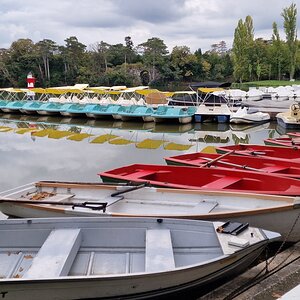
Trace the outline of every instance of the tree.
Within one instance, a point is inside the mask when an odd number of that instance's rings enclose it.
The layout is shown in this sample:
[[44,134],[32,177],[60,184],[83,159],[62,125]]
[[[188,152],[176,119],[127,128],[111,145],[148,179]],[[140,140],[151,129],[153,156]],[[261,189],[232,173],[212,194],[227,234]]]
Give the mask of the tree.
[[281,76],[282,64],[284,59],[283,52],[283,43],[280,38],[278,30],[277,24],[275,21],[273,24],[272,44],[272,53],[273,58],[276,63],[277,77],[278,80],[281,80]]
[[191,53],[190,48],[186,46],[175,46],[172,51],[171,56],[171,65],[176,72],[177,74],[176,79],[183,79],[185,80],[191,78],[194,74],[194,68],[197,63],[197,59],[195,55]]
[[165,61],[165,57],[168,53],[167,47],[164,42],[164,41],[156,37],[152,37],[154,38],[149,39],[145,42],[139,45],[139,48],[142,49],[143,55],[143,59],[144,63],[152,69],[150,73],[150,76],[151,80],[154,80],[156,76],[155,75],[155,70],[163,65]]
[[234,67],[234,74],[235,78],[241,82],[245,79],[249,78],[249,70],[253,68],[249,68],[249,64],[252,64],[251,59],[251,50],[253,47],[253,41],[254,35],[253,22],[251,16],[247,16],[244,22],[240,19],[234,33],[233,50],[232,48]]
[[66,44],[64,47],[59,47],[59,49],[64,59],[64,67],[65,79],[70,83],[75,83],[77,75],[79,74],[80,67],[85,63],[85,52],[86,46],[78,41],[77,37],[73,36],[72,36],[64,40]]
[[54,41],[48,39],[44,39],[36,44],[37,51],[38,53],[42,59],[43,63],[43,71],[39,63],[39,65],[40,75],[42,80],[44,80],[44,78],[49,82],[51,78],[50,71],[50,67],[49,60],[50,58],[58,48],[58,47]]
[[284,9],[281,15],[284,19],[284,30],[286,35],[286,39],[289,53],[290,75],[290,80],[294,78],[296,61],[297,45],[297,31],[296,27],[297,21],[297,11],[296,6],[293,2],[289,7],[285,8]]

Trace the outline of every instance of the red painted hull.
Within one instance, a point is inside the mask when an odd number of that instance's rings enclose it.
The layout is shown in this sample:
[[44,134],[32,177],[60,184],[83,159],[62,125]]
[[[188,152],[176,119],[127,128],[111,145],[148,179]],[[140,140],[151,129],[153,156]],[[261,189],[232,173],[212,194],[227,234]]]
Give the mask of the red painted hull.
[[235,150],[235,154],[242,155],[259,157],[270,158],[280,160],[287,160],[293,163],[300,163],[300,149],[296,148],[283,147],[279,147],[259,145],[243,144],[234,145],[219,147],[216,148],[216,151],[221,154],[223,154],[230,151]]
[[213,191],[225,191],[268,194],[281,195],[291,195],[293,196],[300,195],[300,181],[298,180],[270,174],[263,174],[256,172],[231,170],[223,168],[203,168],[179,166],[171,166],[149,165],[135,164],[104,172],[99,174],[104,182],[124,182],[149,183],[150,185],[163,187],[206,190]]
[[207,164],[210,160],[214,160],[219,159],[211,164],[211,168],[218,167],[240,170],[244,170],[255,171],[265,173],[270,173],[288,177],[293,178],[300,178],[300,162],[291,164],[290,160],[279,160],[270,158],[258,157],[253,157],[237,155],[231,154],[221,158],[221,154],[211,154],[196,152],[197,153],[192,153],[165,158],[168,165],[181,165],[199,167]]

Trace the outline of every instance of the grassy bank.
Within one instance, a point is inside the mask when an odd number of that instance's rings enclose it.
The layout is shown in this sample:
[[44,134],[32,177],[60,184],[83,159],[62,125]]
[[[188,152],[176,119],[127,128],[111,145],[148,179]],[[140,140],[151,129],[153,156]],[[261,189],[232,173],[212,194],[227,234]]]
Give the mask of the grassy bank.
[[300,81],[299,80],[295,81],[288,81],[280,80],[282,81],[276,80],[265,80],[263,81],[258,81],[239,83],[233,83],[231,87],[232,88],[237,88],[245,90],[248,90],[250,86],[251,87],[274,87],[290,85],[300,85]]

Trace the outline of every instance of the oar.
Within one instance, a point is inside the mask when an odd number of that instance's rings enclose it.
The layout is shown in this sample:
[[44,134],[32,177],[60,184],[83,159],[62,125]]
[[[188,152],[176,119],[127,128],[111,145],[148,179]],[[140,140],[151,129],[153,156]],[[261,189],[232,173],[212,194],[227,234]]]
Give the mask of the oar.
[[107,202],[96,202],[88,201],[80,203],[70,202],[66,202],[46,201],[26,200],[3,198],[0,198],[0,203],[6,202],[9,203],[29,204],[39,205],[44,204],[57,205],[68,206],[72,206],[72,210],[76,207],[91,208],[89,209],[96,210],[103,210],[104,213],[105,211],[107,206]]
[[150,185],[148,184],[150,183],[146,182],[144,183],[143,183],[139,185],[134,186],[125,190],[119,191],[112,194],[111,193],[111,197],[115,197],[123,194],[129,192],[137,190],[143,188]]
[[[222,164],[231,166],[241,168],[252,171],[265,172],[259,169],[254,168],[246,166],[247,165],[241,165],[227,162],[219,161],[220,164]],[[203,158],[203,159],[208,160],[210,163],[212,160],[212,159],[204,157]]]
[[235,151],[236,150],[232,150],[228,152],[214,159],[213,159],[202,165],[199,167],[201,168],[205,167],[210,166],[214,163],[229,155],[234,153]]

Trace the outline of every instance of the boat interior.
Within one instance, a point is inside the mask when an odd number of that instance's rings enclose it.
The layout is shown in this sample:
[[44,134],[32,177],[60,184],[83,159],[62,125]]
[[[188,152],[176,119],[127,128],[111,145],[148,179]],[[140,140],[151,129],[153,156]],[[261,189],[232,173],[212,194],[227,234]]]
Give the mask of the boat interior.
[[[106,218],[74,218],[73,223],[63,218],[51,220],[43,219],[28,219],[16,220],[1,224],[0,233],[0,281],[9,279],[14,280],[54,279],[58,277],[71,276],[102,276],[148,272],[157,272],[170,271],[176,268],[185,267],[190,265],[199,264],[222,257],[224,253],[213,223],[202,221],[200,226],[186,221],[180,223],[171,219],[164,219],[112,218],[108,223]],[[240,248],[233,247],[234,251]]]

